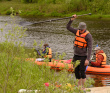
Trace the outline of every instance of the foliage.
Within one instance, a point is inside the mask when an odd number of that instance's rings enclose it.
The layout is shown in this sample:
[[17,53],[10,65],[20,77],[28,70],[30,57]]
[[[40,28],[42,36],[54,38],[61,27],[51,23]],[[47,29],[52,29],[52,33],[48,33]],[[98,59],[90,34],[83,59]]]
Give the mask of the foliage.
[[[109,7],[110,6],[105,4],[109,4],[110,1],[108,0],[100,0],[102,1],[98,0],[42,0],[42,3],[46,4],[45,3],[49,5],[49,4],[53,3],[54,4],[59,4],[60,2],[61,5],[65,4],[65,6],[68,10],[69,11],[71,12],[76,11],[83,11],[81,10],[85,11],[89,10],[93,12],[100,12],[100,13],[107,9],[108,11],[107,7],[108,9]],[[30,0],[22,0],[25,2],[30,2]],[[37,2],[41,3],[41,0],[37,0]],[[31,2],[34,2],[34,0],[31,0]]]
[[21,0],[21,2],[26,3],[31,3],[33,1],[31,0]]
[[102,15],[100,16],[107,14],[105,15],[110,14],[110,0],[100,0],[102,1],[98,0],[11,0],[10,2],[8,1],[2,0],[2,2],[0,4],[0,10],[1,14],[10,14],[9,9],[10,6],[13,6],[15,10],[15,12],[18,10],[22,10],[22,13],[19,15],[24,16],[22,15],[27,16],[32,16],[30,17],[35,16],[33,17],[38,16],[52,16],[56,17],[67,16],[67,14],[73,14],[78,12],[83,13],[81,12],[86,13],[91,12],[93,14]]

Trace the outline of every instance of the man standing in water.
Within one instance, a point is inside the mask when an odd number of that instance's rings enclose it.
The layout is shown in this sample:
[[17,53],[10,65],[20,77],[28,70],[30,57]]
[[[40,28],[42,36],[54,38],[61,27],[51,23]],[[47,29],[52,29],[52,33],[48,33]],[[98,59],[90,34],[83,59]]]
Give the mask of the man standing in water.
[[74,53],[73,62],[77,61],[75,60],[80,60],[80,64],[75,68],[75,75],[76,79],[80,80],[78,82],[78,87],[81,86],[82,86],[82,90],[85,90],[84,84],[86,80],[86,75],[85,73],[86,67],[89,63],[90,58],[92,50],[92,37],[90,33],[88,33],[90,32],[86,30],[86,23],[82,22],[79,23],[78,29],[73,28],[70,26],[75,18],[78,16],[74,15],[73,14],[73,18],[71,18],[67,25],[67,29],[74,34],[75,34],[74,49]]

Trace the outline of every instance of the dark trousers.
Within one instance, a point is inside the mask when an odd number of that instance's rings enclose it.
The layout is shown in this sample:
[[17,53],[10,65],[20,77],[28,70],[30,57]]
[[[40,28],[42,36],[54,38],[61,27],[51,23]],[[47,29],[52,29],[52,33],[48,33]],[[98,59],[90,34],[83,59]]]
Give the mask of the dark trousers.
[[86,66],[84,66],[86,58],[88,57],[86,56],[82,56],[74,55],[73,59],[73,63],[74,62],[78,60],[80,60],[80,64],[75,68],[75,75],[76,79],[82,79],[80,78],[85,79],[86,78],[85,69],[86,71]]
[[51,58],[49,58],[49,62],[51,62]]

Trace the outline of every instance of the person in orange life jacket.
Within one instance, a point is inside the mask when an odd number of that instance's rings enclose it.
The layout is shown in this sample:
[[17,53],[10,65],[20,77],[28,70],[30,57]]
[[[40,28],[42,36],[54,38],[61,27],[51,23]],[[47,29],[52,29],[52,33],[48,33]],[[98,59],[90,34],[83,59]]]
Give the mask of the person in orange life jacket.
[[95,49],[96,61],[95,62],[91,61],[90,60],[91,66],[98,67],[104,67],[102,66],[106,65],[106,61],[107,59],[106,55],[103,50],[102,51],[100,47],[95,47],[94,51]]
[[[48,58],[49,58],[49,62],[51,62],[52,56],[52,51],[48,44],[44,44],[43,46],[44,48],[42,52],[42,54],[43,54],[45,55],[41,57]],[[36,50],[39,55],[41,56],[40,52],[37,50]],[[41,62],[43,60],[45,59],[41,59]],[[39,60],[40,60],[40,59],[36,59]]]
[[74,49],[74,51],[73,62],[77,61],[75,60],[80,60],[80,64],[75,68],[75,75],[76,79],[80,80],[78,82],[78,87],[81,86],[82,86],[82,89],[85,90],[84,84],[86,80],[86,76],[85,71],[86,71],[86,67],[89,63],[90,58],[92,50],[92,36],[89,31],[86,30],[86,23],[82,22],[79,23],[78,29],[76,29],[72,27],[71,26],[72,23],[75,18],[76,20],[77,16],[75,15],[73,15],[73,18],[71,18],[67,25],[67,29],[74,34],[75,34]]

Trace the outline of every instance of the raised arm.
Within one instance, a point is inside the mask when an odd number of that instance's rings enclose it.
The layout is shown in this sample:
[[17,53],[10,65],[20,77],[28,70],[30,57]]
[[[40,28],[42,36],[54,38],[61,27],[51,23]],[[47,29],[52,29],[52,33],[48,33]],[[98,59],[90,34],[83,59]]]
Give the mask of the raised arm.
[[71,32],[75,34],[76,34],[77,31],[78,30],[72,27],[71,26],[71,25],[73,21],[77,16],[75,15],[73,15],[73,18],[71,18],[67,25],[67,29]]

